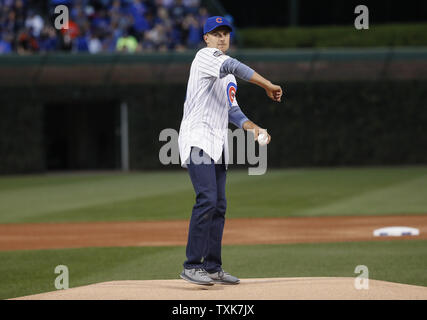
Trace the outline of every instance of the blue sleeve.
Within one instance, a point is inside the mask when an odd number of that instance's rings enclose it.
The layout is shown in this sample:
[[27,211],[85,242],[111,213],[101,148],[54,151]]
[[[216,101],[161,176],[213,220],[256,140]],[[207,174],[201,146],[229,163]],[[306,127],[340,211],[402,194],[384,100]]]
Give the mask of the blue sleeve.
[[233,58],[229,58],[222,63],[220,70],[220,79],[228,74],[232,74],[237,77],[243,80],[248,81],[252,76],[254,72],[255,71],[246,65]]
[[232,106],[231,108],[230,106],[228,113],[229,117],[229,121],[239,128],[242,128],[244,122],[249,121],[249,120],[241,110],[239,106]]

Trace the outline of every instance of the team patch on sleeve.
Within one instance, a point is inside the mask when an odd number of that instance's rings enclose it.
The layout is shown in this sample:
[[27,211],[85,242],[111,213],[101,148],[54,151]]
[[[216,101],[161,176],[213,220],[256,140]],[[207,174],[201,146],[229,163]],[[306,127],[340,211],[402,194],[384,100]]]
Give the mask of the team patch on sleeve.
[[227,87],[227,94],[229,105],[230,107],[234,105],[236,105],[236,96],[237,86],[235,83],[231,82],[230,82]]
[[216,57],[218,57],[224,54],[219,50],[216,51],[212,54]]

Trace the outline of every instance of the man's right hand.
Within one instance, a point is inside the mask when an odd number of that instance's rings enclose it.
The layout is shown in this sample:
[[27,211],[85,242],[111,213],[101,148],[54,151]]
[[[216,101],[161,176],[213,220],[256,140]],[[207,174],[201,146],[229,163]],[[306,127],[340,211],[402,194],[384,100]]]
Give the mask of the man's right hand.
[[265,89],[266,91],[267,96],[270,98],[274,101],[280,102],[281,100],[282,92],[283,94],[281,87],[277,85],[273,84],[268,80],[266,79],[256,72],[254,72],[250,80],[249,81]]
[[270,85],[265,88],[267,96],[273,100],[274,101],[281,102],[281,98],[283,93],[281,87],[277,85],[270,83]]

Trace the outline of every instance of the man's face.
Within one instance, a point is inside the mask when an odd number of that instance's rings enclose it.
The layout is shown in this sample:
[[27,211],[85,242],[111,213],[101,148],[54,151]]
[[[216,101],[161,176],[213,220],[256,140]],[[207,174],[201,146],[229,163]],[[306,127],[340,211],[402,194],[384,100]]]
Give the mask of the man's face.
[[219,27],[204,35],[204,39],[207,45],[207,47],[216,48],[220,50],[224,53],[229,49],[230,41],[230,29],[226,27]]

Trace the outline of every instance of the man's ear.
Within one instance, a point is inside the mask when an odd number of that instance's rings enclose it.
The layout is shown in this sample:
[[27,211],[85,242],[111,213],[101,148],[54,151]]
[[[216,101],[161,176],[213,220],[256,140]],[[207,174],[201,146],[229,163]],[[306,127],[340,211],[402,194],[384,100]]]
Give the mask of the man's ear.
[[204,36],[203,34],[203,38],[206,44],[207,44],[207,39],[208,37],[206,33]]

